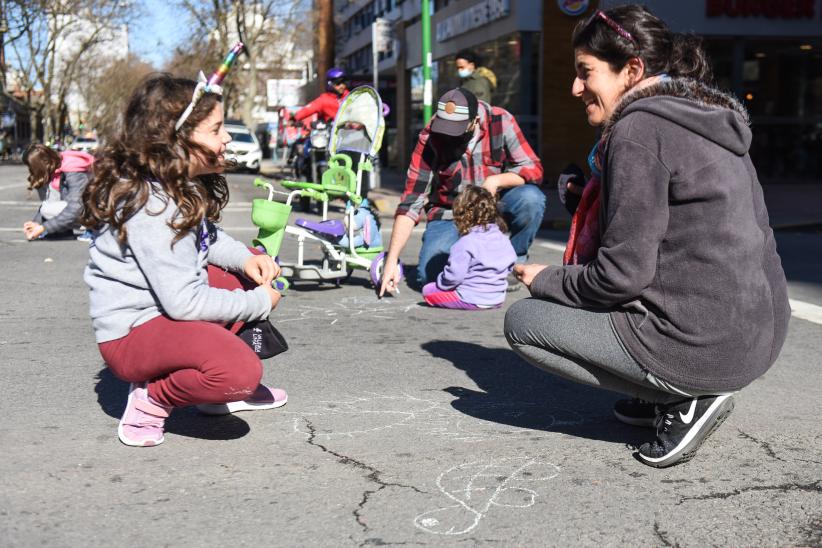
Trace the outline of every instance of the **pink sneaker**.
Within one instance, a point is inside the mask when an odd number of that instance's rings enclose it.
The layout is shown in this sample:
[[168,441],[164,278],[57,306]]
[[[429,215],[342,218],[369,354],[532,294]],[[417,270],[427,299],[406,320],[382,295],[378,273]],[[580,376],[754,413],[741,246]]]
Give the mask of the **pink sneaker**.
[[264,385],[260,384],[250,398],[242,401],[229,402],[224,404],[201,404],[196,407],[202,413],[209,415],[225,415],[240,411],[261,410],[271,409],[280,407],[286,404],[288,399],[287,393],[283,389],[271,388]]
[[149,397],[145,383],[131,383],[126,408],[118,427],[118,436],[121,442],[130,446],[153,446],[161,444],[164,440],[164,421],[169,415],[171,409],[154,403]]

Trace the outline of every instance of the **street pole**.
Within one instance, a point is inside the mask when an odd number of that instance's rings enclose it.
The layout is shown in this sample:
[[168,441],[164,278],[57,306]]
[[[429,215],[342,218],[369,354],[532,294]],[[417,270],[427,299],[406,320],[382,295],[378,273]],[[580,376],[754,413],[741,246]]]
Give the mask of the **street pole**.
[[6,15],[6,9],[5,0],[0,0],[0,92],[4,92],[6,85],[6,62],[4,48],[5,50],[5,35],[8,31],[8,27]]
[[421,0],[422,46],[423,78],[424,81],[423,98],[423,121],[426,125],[432,116],[433,94],[431,75],[432,56],[431,51],[431,32],[430,9],[430,0]]
[[[372,23],[372,56],[373,86],[374,88],[379,94],[378,81],[378,26],[376,21]],[[380,166],[379,155],[377,155],[375,159],[372,174],[371,188],[379,188],[381,183],[380,178]]]

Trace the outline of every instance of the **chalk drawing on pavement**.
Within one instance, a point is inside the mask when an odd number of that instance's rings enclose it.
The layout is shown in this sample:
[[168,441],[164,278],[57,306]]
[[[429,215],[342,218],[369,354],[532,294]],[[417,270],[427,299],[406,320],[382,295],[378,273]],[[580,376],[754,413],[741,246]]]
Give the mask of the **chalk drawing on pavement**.
[[404,314],[420,306],[417,302],[407,301],[398,301],[392,298],[378,299],[374,296],[369,298],[361,297],[351,297],[343,298],[328,306],[314,306],[302,304],[292,309],[285,307],[282,311],[278,311],[276,322],[281,323],[308,321],[327,321],[331,325],[335,324],[340,319],[364,319],[368,318],[381,319],[393,319],[399,314]]
[[[438,402],[407,395],[394,396],[375,394],[371,394],[338,401],[320,401],[309,411],[298,412],[293,422],[294,432],[326,439],[343,438],[407,426],[421,415],[432,412],[441,406]],[[305,427],[306,419],[310,419],[314,429],[311,433]]]
[[439,475],[436,484],[441,493],[454,504],[421,513],[414,520],[414,525],[425,532],[441,535],[459,535],[468,533],[475,529],[493,508],[524,509],[533,506],[539,496],[537,488],[560,474],[559,466],[538,458],[522,457],[506,458],[470,462],[452,467]]
[[557,465],[536,458],[524,457],[509,458],[470,462],[451,467],[437,477],[437,488],[454,504],[425,512],[414,518],[414,525],[426,532],[438,535],[461,535],[472,532],[493,508],[529,508],[535,504],[539,495],[536,490],[539,484],[557,477],[560,471]]
[[[450,403],[417,397],[408,394],[392,395],[367,393],[342,400],[321,401],[304,411],[286,413],[293,416],[293,432],[326,440],[366,435],[391,430],[404,430],[413,429],[421,434],[448,440],[469,443],[520,436],[534,436],[547,435],[552,427],[581,424],[585,421],[579,413],[556,409],[549,409],[546,405],[529,402],[490,402],[466,405],[459,410],[453,408]],[[307,421],[311,421],[311,430],[307,426]]]

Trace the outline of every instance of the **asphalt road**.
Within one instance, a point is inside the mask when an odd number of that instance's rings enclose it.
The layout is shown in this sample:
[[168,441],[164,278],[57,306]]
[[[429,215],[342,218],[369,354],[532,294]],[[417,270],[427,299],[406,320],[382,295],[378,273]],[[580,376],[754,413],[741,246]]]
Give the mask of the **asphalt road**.
[[[635,461],[627,445],[643,441],[650,432],[618,423],[610,413],[617,395],[566,383],[526,365],[509,350],[500,330],[505,309],[475,313],[421,307],[420,294],[403,286],[399,297],[377,300],[362,271],[340,287],[302,284],[289,292],[272,318],[291,344],[291,351],[267,362],[264,381],[289,391],[289,404],[278,410],[215,418],[180,409],[168,420],[166,442],[157,448],[128,448],[117,441],[116,428],[128,386],[108,373],[94,343],[87,311],[87,291],[81,276],[87,257],[86,244],[73,241],[27,243],[18,229],[36,210],[36,199],[25,194],[23,168],[0,165],[0,375],[0,546],[203,546],[496,545],[819,546],[822,542],[822,395],[820,368],[822,324],[794,318],[782,356],[768,374],[738,395],[736,410],[688,464],[661,471]],[[778,237],[793,299],[822,306],[822,233],[782,233]],[[249,175],[231,176],[232,199],[222,223],[236,238],[251,241],[250,198],[263,193],[252,188]],[[561,234],[544,233],[532,249],[535,262],[558,262]],[[412,265],[420,243],[418,233],[403,258]],[[509,295],[506,306],[526,295],[522,291]]]

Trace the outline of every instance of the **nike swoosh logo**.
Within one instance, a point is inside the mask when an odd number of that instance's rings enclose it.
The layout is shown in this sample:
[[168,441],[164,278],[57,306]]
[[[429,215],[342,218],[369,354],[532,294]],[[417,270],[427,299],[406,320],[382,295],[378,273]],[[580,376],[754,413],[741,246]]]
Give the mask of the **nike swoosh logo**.
[[694,399],[691,401],[691,405],[687,414],[680,413],[680,417],[682,421],[686,424],[690,424],[694,417],[696,406],[697,401],[698,400]]

